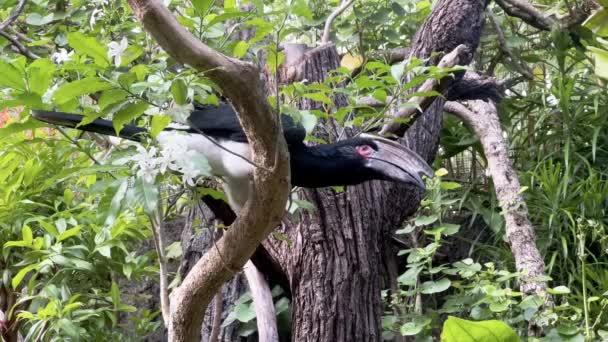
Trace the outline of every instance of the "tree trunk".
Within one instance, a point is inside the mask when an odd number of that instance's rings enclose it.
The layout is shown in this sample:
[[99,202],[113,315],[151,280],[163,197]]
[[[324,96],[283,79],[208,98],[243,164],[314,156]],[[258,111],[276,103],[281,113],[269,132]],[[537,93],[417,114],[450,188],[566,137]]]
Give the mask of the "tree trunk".
[[[378,181],[347,188],[344,192],[336,192],[330,189],[307,189],[300,192],[301,197],[315,204],[316,210],[300,213],[299,223],[287,223],[278,229],[294,243],[290,246],[287,242],[271,237],[263,245],[288,277],[293,298],[293,341],[379,341],[381,337],[380,322],[382,311],[379,291],[391,284],[381,278],[387,275],[393,280],[397,274],[396,254],[390,238],[393,230],[418,207],[421,192],[409,187]],[[440,0],[413,40],[410,55],[426,58],[436,51],[448,52],[460,44],[466,44],[474,50],[478,44],[482,28],[486,0]],[[429,109],[408,131],[402,142],[431,162],[437,150],[444,100],[438,99]],[[339,65],[338,55],[333,45],[327,45],[306,51],[298,63],[287,66],[288,72],[281,74],[290,81],[306,79],[311,82],[322,81],[327,73]],[[324,133],[337,137],[336,131],[329,122]],[[314,103],[301,103],[303,109],[310,108]],[[429,63],[437,63],[434,57]]]

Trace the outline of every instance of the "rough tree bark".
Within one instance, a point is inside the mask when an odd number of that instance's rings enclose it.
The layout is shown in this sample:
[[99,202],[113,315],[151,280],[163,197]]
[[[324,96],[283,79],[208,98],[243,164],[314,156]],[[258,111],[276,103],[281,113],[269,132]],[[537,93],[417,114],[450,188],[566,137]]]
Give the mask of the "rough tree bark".
[[[392,230],[417,208],[421,194],[411,188],[380,182],[372,182],[349,188],[339,194],[330,189],[302,190],[301,196],[316,205],[316,211],[301,213],[299,224],[287,223],[278,230],[292,240],[293,245],[271,238],[265,241],[264,246],[289,279],[293,302],[293,341],[379,341],[381,313],[380,290],[388,284],[382,282],[382,272],[396,276],[395,250],[390,241]],[[484,10],[487,4],[485,0],[440,0],[414,39],[409,55],[427,59],[435,51],[449,52],[460,44],[465,44],[473,50],[477,47],[482,28]],[[429,161],[433,160],[437,147],[444,101],[438,99],[412,127],[402,141]],[[306,51],[298,66],[292,65],[292,73],[313,82],[322,81],[328,71],[338,66],[338,56],[332,45]],[[325,129],[335,140],[337,131],[329,124]],[[433,57],[429,63],[438,63]]]

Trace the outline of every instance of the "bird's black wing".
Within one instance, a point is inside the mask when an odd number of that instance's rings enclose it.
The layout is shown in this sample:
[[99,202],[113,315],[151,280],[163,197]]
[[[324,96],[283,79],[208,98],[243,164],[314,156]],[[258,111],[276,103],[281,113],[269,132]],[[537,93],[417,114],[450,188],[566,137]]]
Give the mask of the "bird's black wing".
[[[190,115],[188,120],[193,133],[198,133],[202,132],[212,137],[220,139],[225,139],[238,142],[247,142],[246,136],[241,126],[235,111],[231,105],[227,103],[222,103],[217,106],[196,104],[195,109]],[[281,115],[282,123],[285,137],[288,144],[293,144],[300,143],[304,140],[306,133],[303,126],[295,123],[291,117],[286,115]]]

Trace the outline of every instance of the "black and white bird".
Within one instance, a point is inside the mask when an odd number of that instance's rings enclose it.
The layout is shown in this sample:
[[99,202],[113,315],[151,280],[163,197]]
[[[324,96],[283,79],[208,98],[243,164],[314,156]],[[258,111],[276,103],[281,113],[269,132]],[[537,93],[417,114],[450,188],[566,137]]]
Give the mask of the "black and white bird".
[[[310,188],[353,185],[372,180],[383,180],[411,184],[424,189],[424,183],[420,175],[432,176],[432,170],[418,154],[394,141],[380,137],[366,134],[333,143],[313,146],[307,146],[304,142],[306,132],[303,126],[294,122],[290,116],[282,115],[282,126],[290,155],[291,185]],[[213,174],[223,179],[229,203],[236,213],[244,205],[252,188],[253,165],[246,161],[251,159],[251,152],[244,132],[232,106],[226,102],[216,106],[201,106],[192,111],[188,119],[189,125],[182,128],[167,128],[156,137],[160,146],[177,143],[186,150],[194,150],[207,158]],[[80,115],[49,111],[35,110],[31,112],[35,118],[46,123],[109,135],[116,135],[112,121],[102,119],[98,119],[88,124],[78,126],[84,117]],[[127,124],[119,133],[120,137],[137,141],[147,132],[144,128]]]

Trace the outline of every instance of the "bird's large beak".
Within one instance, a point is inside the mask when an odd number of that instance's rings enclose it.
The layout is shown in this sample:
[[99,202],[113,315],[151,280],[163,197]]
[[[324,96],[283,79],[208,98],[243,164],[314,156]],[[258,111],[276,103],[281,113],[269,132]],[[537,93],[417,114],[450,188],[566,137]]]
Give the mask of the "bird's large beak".
[[413,151],[406,147],[394,141],[381,137],[368,134],[361,134],[361,137],[371,139],[378,145],[378,149],[373,155],[368,158],[368,167],[369,167],[382,174],[389,180],[397,182],[412,184],[420,188],[425,189],[425,184],[421,177],[421,174],[429,177],[433,177],[433,171],[423,158]]

